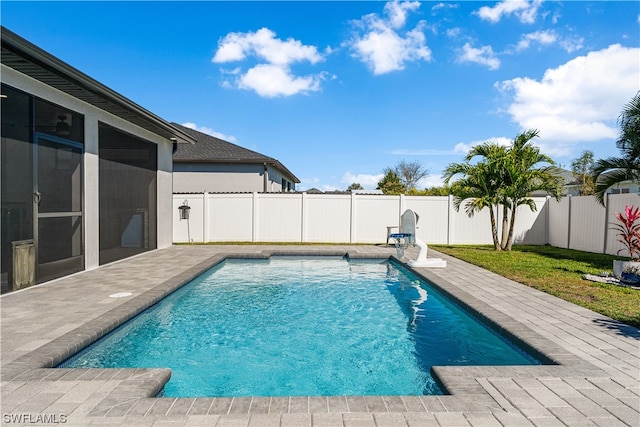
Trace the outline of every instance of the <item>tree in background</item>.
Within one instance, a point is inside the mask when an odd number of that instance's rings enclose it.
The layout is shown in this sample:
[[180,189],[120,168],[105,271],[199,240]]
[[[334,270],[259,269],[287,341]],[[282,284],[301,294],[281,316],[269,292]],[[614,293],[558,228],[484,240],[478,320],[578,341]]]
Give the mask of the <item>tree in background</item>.
[[394,170],[387,168],[385,170],[385,174],[382,179],[378,182],[377,189],[382,190],[384,194],[393,195],[397,195],[404,194],[406,190],[400,179]]
[[[428,170],[424,169],[421,164],[417,161],[408,162],[403,160],[397,164],[393,170],[399,178],[404,187],[408,190],[415,189],[418,181],[428,175]],[[389,171],[386,169],[385,173]]]
[[364,190],[364,188],[360,185],[362,184],[357,183],[353,183],[345,190],[348,192],[354,190]]
[[598,160],[595,164],[592,177],[596,185],[595,192],[595,197],[600,203],[604,205],[604,196],[607,189],[614,185],[628,180],[633,182],[640,183],[640,90],[624,107],[618,119],[618,125],[620,133],[616,144],[617,148],[621,151],[622,157],[612,157],[605,159]]
[[594,153],[589,150],[584,150],[581,156],[572,161],[571,167],[573,175],[580,187],[580,195],[592,195],[595,191],[595,184],[592,176],[595,163],[594,162]]
[[406,192],[406,195],[415,196],[448,196],[451,192],[451,188],[447,185],[439,187],[435,186],[429,187],[423,190],[411,189]]
[[386,194],[393,194],[395,195],[409,193],[416,195],[421,192],[416,189],[417,182],[421,179],[428,175],[428,170],[424,169],[420,163],[416,161],[409,162],[402,159],[394,168],[387,167],[383,170],[384,176],[378,183],[377,189],[381,190]]
[[[537,208],[530,194],[538,190],[544,190],[559,200],[561,194],[562,178],[553,172],[554,161],[548,156],[541,153],[539,149],[531,144],[532,139],[539,136],[538,130],[532,129],[517,135],[509,147],[502,146],[492,141],[488,141],[471,149],[463,163],[455,163],[448,165],[443,174],[446,185],[456,176],[462,176],[451,184],[451,191],[454,196],[454,208],[458,210],[464,201],[466,213],[471,216],[485,208],[489,208],[494,250],[511,250],[513,242],[513,234],[518,206],[527,205],[534,212]],[[497,214],[502,206],[502,237],[498,238]],[[538,166],[542,163],[547,166]]]

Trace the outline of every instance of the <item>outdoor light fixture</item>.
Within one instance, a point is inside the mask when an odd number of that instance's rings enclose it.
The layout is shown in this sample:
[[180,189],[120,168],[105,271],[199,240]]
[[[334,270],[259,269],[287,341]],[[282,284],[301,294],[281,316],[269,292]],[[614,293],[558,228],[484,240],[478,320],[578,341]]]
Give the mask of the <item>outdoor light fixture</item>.
[[180,220],[184,220],[182,219],[188,220],[189,218],[190,209],[191,209],[188,205],[187,200],[185,199],[182,205],[178,207],[180,215]]
[[55,133],[61,135],[69,135],[70,131],[70,127],[69,123],[66,122],[67,116],[62,114],[57,116],[60,121],[56,123],[56,128]]

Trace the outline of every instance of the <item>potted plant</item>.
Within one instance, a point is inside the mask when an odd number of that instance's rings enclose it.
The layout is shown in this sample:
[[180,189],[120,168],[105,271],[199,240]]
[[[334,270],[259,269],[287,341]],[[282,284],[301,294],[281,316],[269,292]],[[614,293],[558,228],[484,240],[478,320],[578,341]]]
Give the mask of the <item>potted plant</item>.
[[[640,287],[640,266],[627,265],[623,270],[620,277],[620,282],[629,285]],[[635,264],[640,264],[640,263],[636,262]]]
[[613,226],[618,232],[618,242],[622,243],[625,247],[617,252],[619,254],[624,251],[628,252],[631,261],[614,260],[613,263],[614,276],[619,278],[625,269],[634,268],[640,269],[640,262],[637,261],[640,257],[640,220],[640,208],[626,205],[624,213],[616,212],[616,219],[619,221]]

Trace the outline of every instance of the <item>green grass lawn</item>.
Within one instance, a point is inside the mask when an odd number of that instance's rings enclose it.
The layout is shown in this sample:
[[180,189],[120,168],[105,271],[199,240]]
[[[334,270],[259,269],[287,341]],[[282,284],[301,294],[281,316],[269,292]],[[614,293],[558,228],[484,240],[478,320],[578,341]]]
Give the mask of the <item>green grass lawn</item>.
[[640,291],[609,284],[605,284],[589,281],[582,278],[584,274],[598,274],[604,271],[612,272],[612,260],[621,258],[612,255],[598,254],[546,246],[514,245],[513,250],[509,252],[495,252],[492,246],[448,246],[430,245],[431,248],[494,272],[502,276],[561,298],[636,327],[640,327]]

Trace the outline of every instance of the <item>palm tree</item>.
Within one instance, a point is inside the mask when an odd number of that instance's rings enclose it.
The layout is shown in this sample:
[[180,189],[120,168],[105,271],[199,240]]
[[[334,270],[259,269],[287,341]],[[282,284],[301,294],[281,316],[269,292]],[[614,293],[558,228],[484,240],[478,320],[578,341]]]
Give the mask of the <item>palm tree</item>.
[[[507,171],[504,192],[505,203],[509,205],[511,213],[508,234],[505,240],[503,231],[502,249],[510,251],[513,243],[513,234],[517,210],[519,206],[526,205],[534,212],[537,208],[530,194],[541,189],[558,200],[560,199],[563,179],[553,172],[555,164],[549,156],[540,152],[539,148],[532,145],[532,140],[540,135],[538,130],[532,129],[519,134],[514,140],[508,151],[508,160],[505,165]],[[537,166],[546,162],[546,166]]]
[[[531,144],[532,139],[539,136],[538,130],[532,129],[517,135],[510,147],[505,147],[493,142],[489,141],[473,148],[466,157],[464,164],[453,163],[445,169],[443,176],[447,184],[456,174],[463,177],[452,184],[452,193],[454,197],[454,207],[457,211],[464,200],[466,213],[470,216],[486,207],[490,207],[490,217],[495,250],[511,250],[513,242],[513,234],[517,208],[525,204],[534,212],[537,208],[530,194],[538,190],[544,190],[559,200],[561,192],[562,179],[553,172],[554,161],[548,156],[541,153],[539,149]],[[499,240],[496,217],[501,204],[502,208],[502,235]],[[478,156],[481,160],[474,164],[469,163]],[[537,166],[544,162],[549,166]]]
[[622,157],[612,157],[605,159],[598,160],[595,165],[593,175],[593,179],[596,184],[596,190],[595,195],[598,201],[604,205],[604,196],[607,189],[614,185],[624,181],[640,182],[640,90],[624,107],[618,119],[618,124],[620,132],[616,145],[622,154]]
[[[465,200],[465,211],[469,217],[489,207],[492,236],[495,250],[501,250],[498,233],[495,208],[500,204],[500,192],[501,178],[497,160],[503,157],[504,147],[491,142],[487,142],[475,147],[468,153],[464,163],[451,163],[443,172],[444,182],[447,186],[454,176],[463,175],[451,185],[451,192],[454,196],[454,208],[458,211]],[[484,159],[475,164],[469,163],[472,159],[479,156]]]

